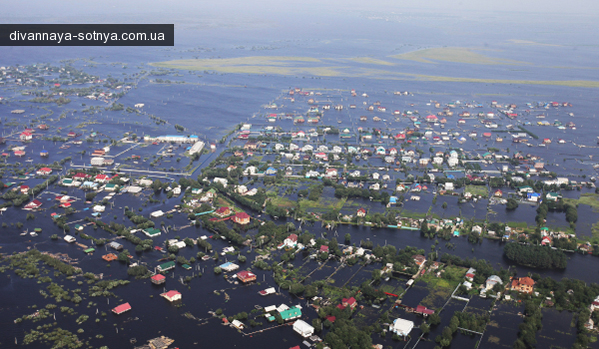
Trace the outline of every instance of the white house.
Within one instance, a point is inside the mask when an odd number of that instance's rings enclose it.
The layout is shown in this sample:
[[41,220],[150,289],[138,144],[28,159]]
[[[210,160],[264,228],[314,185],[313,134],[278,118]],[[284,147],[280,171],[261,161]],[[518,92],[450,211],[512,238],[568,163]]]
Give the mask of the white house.
[[104,164],[104,158],[102,157],[95,157],[91,158],[90,162],[92,166],[103,166]]
[[222,184],[224,188],[226,188],[228,183],[228,180],[225,178],[216,177],[213,179],[213,183],[218,183]]
[[314,147],[312,145],[308,144],[306,145],[305,145],[300,149],[304,152],[313,151]]
[[306,338],[312,336],[314,332],[314,327],[313,327],[301,319],[294,322],[293,326],[293,330],[298,333],[303,337]]
[[485,287],[487,290],[491,290],[495,285],[499,283],[501,286],[503,283],[501,279],[501,278],[496,275],[492,275],[486,280]]
[[257,168],[254,166],[249,166],[243,171],[243,175],[247,176],[250,175],[255,175],[257,171]]
[[400,336],[404,337],[408,335],[414,327],[414,323],[411,321],[399,318],[398,318],[394,320],[392,325],[390,325],[389,330],[390,331]]

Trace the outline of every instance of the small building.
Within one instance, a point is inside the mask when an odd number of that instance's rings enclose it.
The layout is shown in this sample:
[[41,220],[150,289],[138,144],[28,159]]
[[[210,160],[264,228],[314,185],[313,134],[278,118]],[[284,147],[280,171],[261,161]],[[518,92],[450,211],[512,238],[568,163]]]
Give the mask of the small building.
[[151,213],[150,212],[150,217],[153,218],[158,218],[163,216],[164,214],[165,213],[161,210],[156,210],[158,211],[155,211]]
[[83,251],[83,252],[89,255],[93,254],[94,251],[95,253],[95,249],[93,248],[88,248]]
[[321,245],[319,249],[319,252],[324,253],[326,252],[327,254],[329,251],[329,247],[326,245]]
[[157,274],[151,277],[151,282],[154,284],[158,285],[163,284],[166,282],[166,278],[164,275],[160,274]]
[[293,248],[297,246],[298,237],[296,234],[292,233],[284,240],[284,244],[289,247]]
[[104,160],[106,160],[102,157],[93,157],[92,159],[91,157],[90,164],[93,166],[103,166],[104,164]]
[[253,273],[249,271],[247,271],[243,270],[245,271],[240,271],[240,272],[236,274],[238,280],[244,283],[248,283],[256,280],[256,275]]
[[158,271],[161,272],[167,271],[175,268],[175,263],[174,261],[170,261],[159,265],[157,268]]
[[153,238],[161,235],[161,231],[159,229],[153,228],[147,228],[142,230],[142,232],[147,236],[151,238]]
[[336,307],[342,310],[343,310],[348,307],[352,310],[354,310],[357,305],[357,302],[354,297],[349,297],[351,298],[344,298],[342,299],[342,303]]
[[95,177],[94,181],[100,183],[108,183],[106,182],[110,181],[110,177],[108,175],[104,174],[99,174]]
[[243,330],[245,326],[242,322],[236,319],[231,322],[231,325],[240,330]]
[[35,210],[41,207],[42,203],[38,200],[37,199],[32,201],[23,207],[24,210]]
[[33,136],[30,132],[22,132],[19,137],[21,139],[19,140],[25,141],[32,140]]
[[485,284],[485,288],[488,290],[493,289],[493,287],[497,284],[503,285],[503,282],[499,276],[495,275],[492,275],[488,277]]
[[297,320],[293,325],[293,330],[305,338],[312,336],[314,333],[314,327],[313,327],[304,321],[302,320]]
[[178,291],[174,290],[171,290],[161,294],[161,296],[168,300],[168,301],[173,302],[180,300],[181,300],[182,296]]
[[227,263],[222,264],[219,266],[223,271],[228,272],[230,272],[239,269],[239,266],[236,264],[231,262],[227,262]]
[[119,315],[132,309],[132,308],[129,303],[124,303],[112,309],[112,312],[118,315]]
[[38,175],[42,175],[42,176],[51,174],[52,173],[52,169],[47,167],[43,167],[36,171],[37,176]]
[[230,215],[231,214],[231,210],[229,207],[223,206],[224,207],[220,207],[213,213],[216,215],[220,217],[225,217]]
[[103,255],[102,258],[104,261],[109,262],[119,259],[118,258],[114,253],[108,253],[110,254]]
[[426,317],[430,315],[434,314],[434,310],[433,310],[421,305],[418,305],[415,311],[414,312],[423,316]]
[[118,251],[123,249],[123,245],[115,241],[113,241],[109,243],[108,246]]
[[76,241],[75,237],[74,237],[70,235],[65,235],[63,239],[68,243],[72,243]]
[[414,323],[411,321],[399,318],[398,318],[393,321],[393,324],[389,327],[389,331],[394,333],[400,336],[405,337],[410,333],[414,326]]
[[355,214],[359,217],[365,217],[366,215],[366,210],[363,208],[361,208],[357,210],[357,214]]
[[426,262],[426,257],[423,255],[413,255],[412,258],[416,264],[420,267],[422,267]]
[[276,293],[276,291],[274,287],[271,287],[264,290],[259,291],[258,293],[262,296],[264,296]]

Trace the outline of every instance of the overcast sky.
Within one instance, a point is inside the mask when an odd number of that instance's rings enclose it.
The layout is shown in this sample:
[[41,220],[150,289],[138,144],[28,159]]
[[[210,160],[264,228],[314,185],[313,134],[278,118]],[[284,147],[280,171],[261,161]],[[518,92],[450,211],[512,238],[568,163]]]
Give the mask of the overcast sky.
[[202,17],[207,15],[220,16],[250,14],[254,16],[267,16],[271,13],[298,13],[348,11],[346,10],[391,11],[398,12],[422,10],[440,12],[482,11],[497,12],[523,12],[532,14],[555,13],[577,14],[591,16],[599,16],[599,0],[502,0],[498,1],[480,0],[332,0],[214,0],[207,1],[203,0],[170,1],[159,0],[108,0],[96,1],[64,0],[29,0],[25,3],[17,1],[4,1],[1,18],[36,17],[64,18],[73,23],[73,16],[82,15],[91,15],[130,14],[140,18],[146,15],[158,15],[167,13]]

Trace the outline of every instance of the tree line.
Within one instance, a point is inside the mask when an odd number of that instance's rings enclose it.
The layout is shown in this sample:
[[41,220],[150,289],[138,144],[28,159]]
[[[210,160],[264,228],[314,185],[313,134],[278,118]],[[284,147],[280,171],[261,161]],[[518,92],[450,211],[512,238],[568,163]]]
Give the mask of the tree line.
[[523,245],[516,243],[508,243],[504,248],[504,255],[510,260],[518,264],[537,268],[552,269],[564,269],[567,265],[567,257],[562,251],[554,250],[549,247],[534,245]]

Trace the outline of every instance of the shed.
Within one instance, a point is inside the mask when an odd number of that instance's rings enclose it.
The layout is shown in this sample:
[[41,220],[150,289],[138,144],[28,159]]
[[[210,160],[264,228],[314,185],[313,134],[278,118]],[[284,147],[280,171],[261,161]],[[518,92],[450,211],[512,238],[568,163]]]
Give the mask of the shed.
[[115,241],[113,241],[108,244],[108,246],[109,246],[115,250],[121,250],[123,249],[123,245]]

